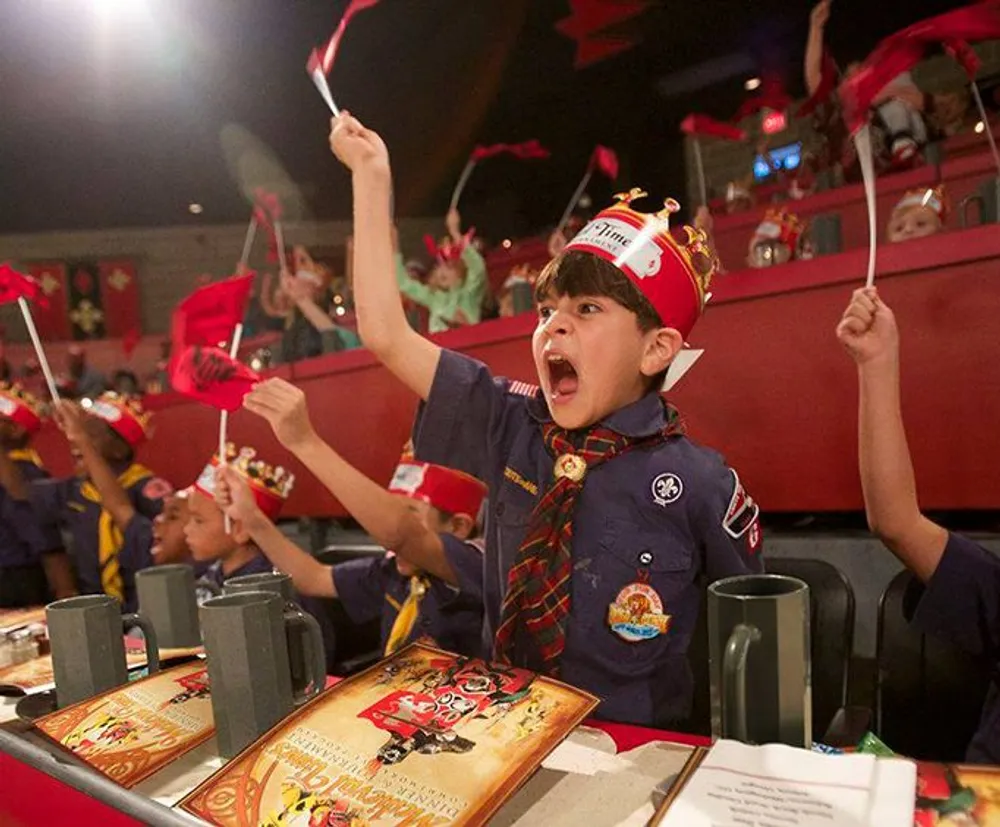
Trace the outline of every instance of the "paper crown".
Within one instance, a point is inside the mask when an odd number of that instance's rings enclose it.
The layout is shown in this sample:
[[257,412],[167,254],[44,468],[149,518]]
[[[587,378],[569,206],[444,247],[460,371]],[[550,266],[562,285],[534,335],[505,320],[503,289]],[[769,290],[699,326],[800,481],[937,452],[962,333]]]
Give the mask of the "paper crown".
[[432,236],[428,234],[424,236],[424,242],[428,252],[435,261],[440,264],[451,263],[459,260],[466,247],[471,243],[475,233],[475,229],[470,229],[458,243],[449,238],[445,238],[437,243]]
[[917,207],[926,207],[932,210],[942,222],[946,219],[948,208],[946,193],[943,185],[939,185],[933,188],[916,189],[907,191],[894,208],[894,212]]
[[0,415],[9,419],[29,433],[35,433],[40,429],[47,412],[45,405],[17,383],[0,382]]
[[151,414],[144,409],[140,399],[109,391],[94,400],[87,409],[89,413],[105,421],[131,448],[136,448],[147,439]]
[[[238,450],[230,443],[227,447],[227,464],[243,477],[247,482],[261,511],[272,520],[277,518],[294,485],[295,477],[281,466],[273,467],[265,462],[256,458],[256,450],[247,446]],[[219,458],[217,453],[205,467],[194,485],[195,490],[214,500],[216,489],[216,472],[219,466]]]
[[601,212],[580,231],[564,249],[562,255],[573,250],[590,253],[618,267],[650,302],[665,326],[676,329],[686,338],[704,309],[711,279],[719,265],[704,231],[687,226],[680,227],[686,237],[681,243],[670,233],[669,216],[681,209],[677,201],[668,198],[664,203],[664,209],[655,214],[638,213],[630,207],[631,202],[647,195],[639,188],[616,196],[617,203]]
[[402,494],[416,500],[426,502],[438,510],[451,514],[464,514],[476,520],[487,492],[485,484],[468,474],[442,466],[417,461],[404,454],[388,487],[389,491]]
[[782,207],[777,209],[773,208],[767,210],[762,221],[755,230],[755,240],[768,241],[778,241],[787,245],[795,252],[806,225],[797,215]]

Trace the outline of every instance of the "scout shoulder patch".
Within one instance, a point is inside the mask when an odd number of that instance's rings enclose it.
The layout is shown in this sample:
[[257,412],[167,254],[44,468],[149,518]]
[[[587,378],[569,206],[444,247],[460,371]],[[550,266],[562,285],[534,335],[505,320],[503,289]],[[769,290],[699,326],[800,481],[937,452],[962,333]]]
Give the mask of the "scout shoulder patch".
[[735,470],[730,469],[734,480],[734,487],[732,496],[723,521],[724,530],[733,538],[737,539],[743,536],[757,520],[759,516],[759,508],[753,499],[745,490]]

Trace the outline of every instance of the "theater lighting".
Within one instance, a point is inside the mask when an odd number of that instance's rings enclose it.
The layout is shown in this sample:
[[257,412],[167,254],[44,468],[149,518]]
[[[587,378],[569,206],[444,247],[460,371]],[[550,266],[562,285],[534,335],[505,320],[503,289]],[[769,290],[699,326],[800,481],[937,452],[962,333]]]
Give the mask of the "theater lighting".
[[333,297],[333,302],[337,305],[342,305],[344,300],[342,296],[338,294]]
[[89,398],[82,398],[80,401],[81,408],[85,409],[90,409],[93,405],[93,400]]
[[509,239],[504,239],[502,243],[502,247],[505,249],[510,249],[512,245],[512,241]]
[[346,309],[342,306],[338,306],[335,311],[337,316],[342,316],[346,315]]
[[981,120],[976,123],[974,128],[975,134],[982,134],[985,130],[985,123]]
[[761,79],[758,77],[754,77],[745,81],[744,85],[745,91],[753,91],[757,89],[761,86]]
[[189,212],[194,215],[199,215],[203,213],[203,207],[200,203],[191,202],[188,207]]
[[250,360],[250,366],[253,371],[258,372],[263,368],[263,364],[261,360],[256,357]]

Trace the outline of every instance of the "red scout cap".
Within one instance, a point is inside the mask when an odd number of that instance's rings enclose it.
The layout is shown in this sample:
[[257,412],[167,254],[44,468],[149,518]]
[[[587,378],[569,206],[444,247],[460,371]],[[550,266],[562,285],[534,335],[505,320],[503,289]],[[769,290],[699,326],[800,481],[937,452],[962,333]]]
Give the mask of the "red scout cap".
[[486,485],[477,479],[460,471],[437,465],[417,461],[404,457],[397,468],[387,490],[403,494],[413,499],[425,502],[441,511],[451,514],[464,514],[476,520],[487,491]]
[[719,264],[704,232],[687,226],[681,227],[686,239],[678,242],[670,233],[669,216],[681,207],[675,200],[666,199],[664,209],[655,214],[639,213],[630,208],[631,202],[647,195],[638,188],[627,193],[616,195],[618,203],[600,213],[582,229],[564,249],[564,253],[572,250],[590,253],[617,266],[651,303],[665,326],[678,330],[686,338],[706,306],[708,286]]
[[91,414],[103,420],[134,449],[147,440],[151,415],[146,411],[138,398],[120,395],[114,392],[106,392],[92,402],[87,411]]
[[[261,460],[256,459],[256,451],[249,447],[241,448],[238,453],[231,443],[227,448],[227,463],[247,481],[259,508],[267,517],[273,520],[277,518],[294,485],[295,477],[281,466],[273,467]],[[216,488],[216,474],[219,464],[217,453],[205,467],[193,487],[196,491],[214,500]]]
[[45,407],[42,402],[24,389],[20,384],[14,383],[0,382],[0,416],[6,417],[32,434],[39,430],[45,417]]

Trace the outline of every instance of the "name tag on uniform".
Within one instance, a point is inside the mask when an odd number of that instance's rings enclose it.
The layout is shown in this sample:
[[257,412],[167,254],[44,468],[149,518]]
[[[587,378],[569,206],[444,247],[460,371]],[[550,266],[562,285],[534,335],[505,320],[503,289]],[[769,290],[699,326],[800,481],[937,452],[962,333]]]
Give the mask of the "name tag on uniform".
[[662,599],[648,583],[636,582],[624,587],[619,593],[614,603],[609,606],[608,621],[610,628],[623,639],[630,642],[649,640],[667,632],[671,622],[671,617],[663,613]]

